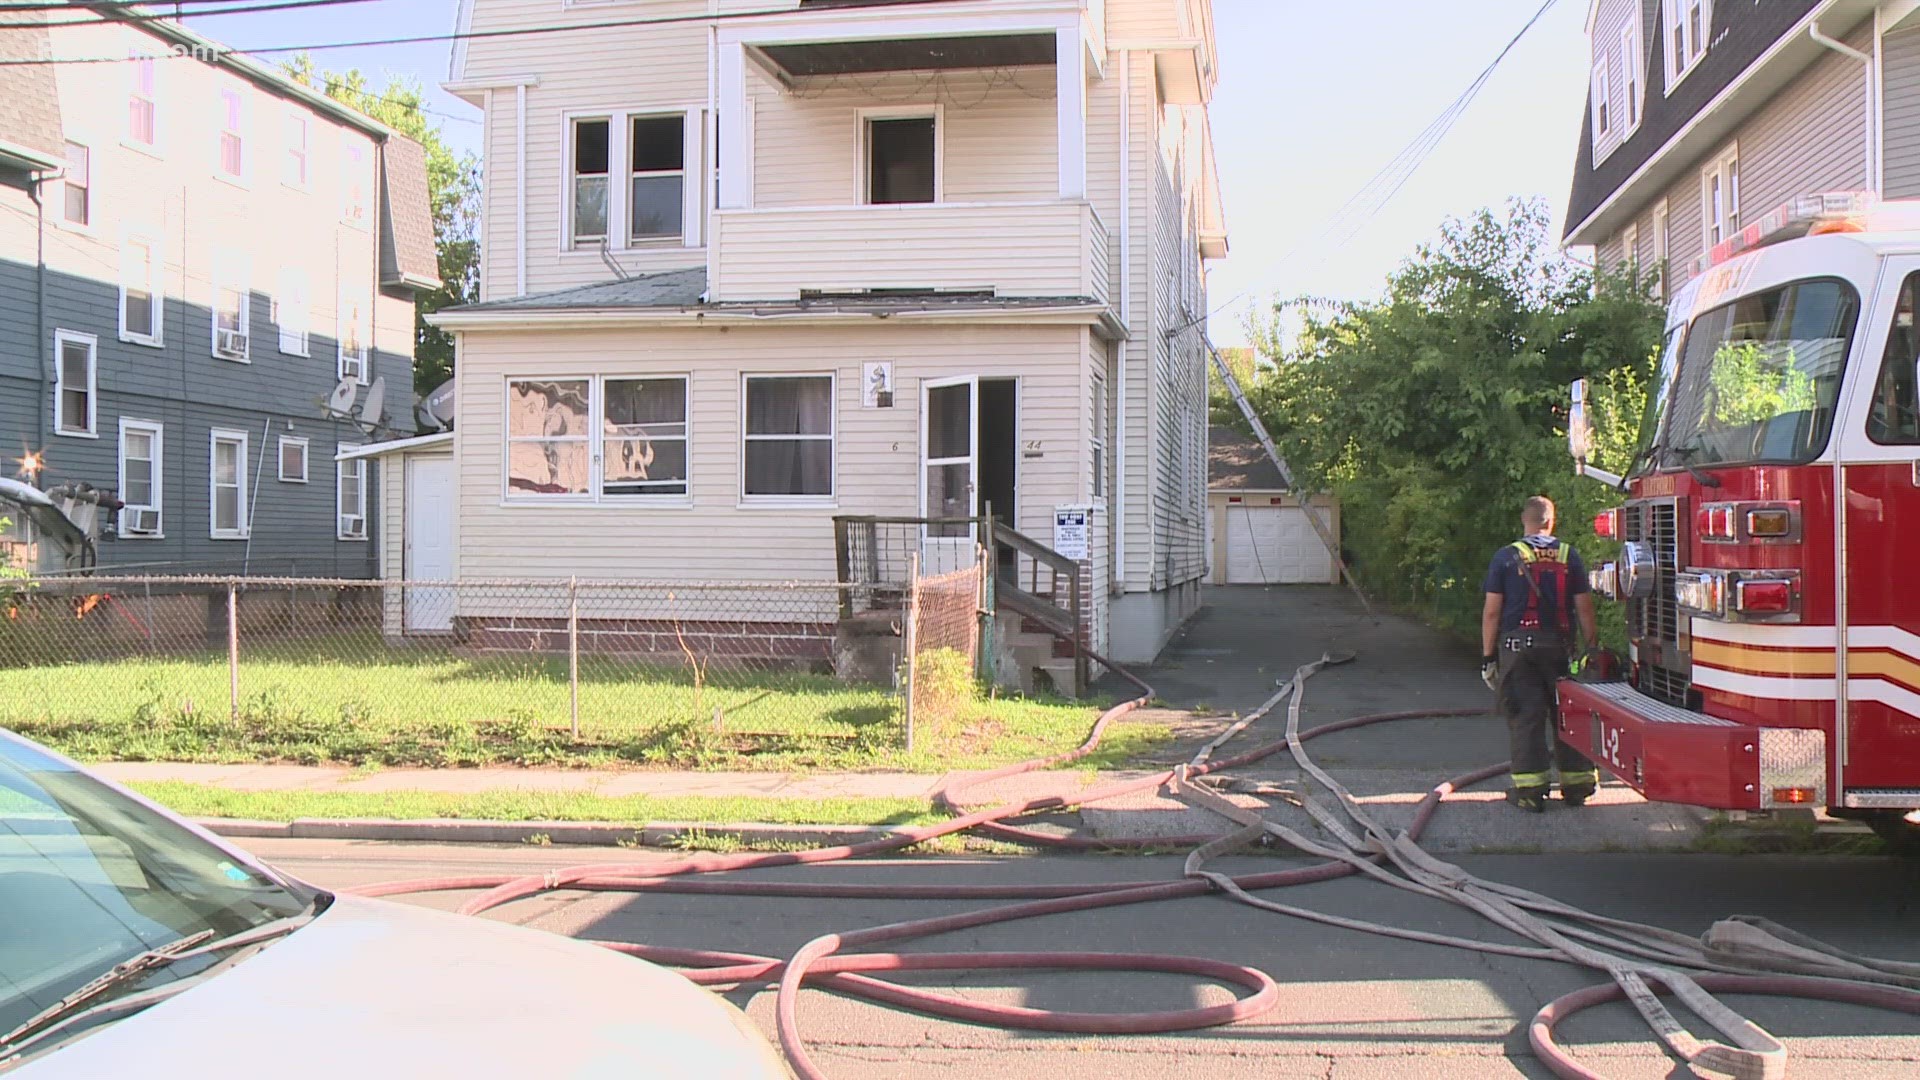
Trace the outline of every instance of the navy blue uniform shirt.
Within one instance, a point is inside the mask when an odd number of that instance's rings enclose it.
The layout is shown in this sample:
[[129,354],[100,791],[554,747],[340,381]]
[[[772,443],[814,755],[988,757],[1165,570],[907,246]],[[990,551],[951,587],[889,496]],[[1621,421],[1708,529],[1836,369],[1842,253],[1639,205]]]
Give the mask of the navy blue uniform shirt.
[[[1526,578],[1520,553],[1510,544],[1495,553],[1483,583],[1483,592],[1504,597],[1499,631],[1503,634],[1519,630],[1533,590]],[[1539,609],[1539,621],[1542,628],[1552,630],[1561,629],[1560,610],[1563,603],[1568,609],[1566,627],[1570,633],[1577,632],[1577,620],[1572,609],[1572,597],[1589,592],[1587,573],[1579,553],[1554,538],[1551,546],[1561,549],[1561,557],[1566,563],[1566,597],[1556,596],[1552,588],[1542,588]],[[1539,547],[1544,538],[1532,537],[1525,541]]]

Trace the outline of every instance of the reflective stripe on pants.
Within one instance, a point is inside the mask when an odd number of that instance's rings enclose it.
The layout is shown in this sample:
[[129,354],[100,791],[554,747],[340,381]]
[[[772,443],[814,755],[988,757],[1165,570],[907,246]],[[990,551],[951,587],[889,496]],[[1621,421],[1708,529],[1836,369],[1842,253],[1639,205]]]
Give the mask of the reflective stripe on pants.
[[1537,788],[1551,785],[1551,770],[1557,766],[1563,783],[1597,785],[1597,771],[1590,760],[1555,737],[1556,682],[1568,672],[1568,647],[1554,635],[1526,630],[1520,640],[1531,637],[1542,642],[1531,646],[1510,647],[1514,634],[1503,637],[1499,658],[1500,679],[1499,708],[1509,727],[1512,780],[1515,788]]

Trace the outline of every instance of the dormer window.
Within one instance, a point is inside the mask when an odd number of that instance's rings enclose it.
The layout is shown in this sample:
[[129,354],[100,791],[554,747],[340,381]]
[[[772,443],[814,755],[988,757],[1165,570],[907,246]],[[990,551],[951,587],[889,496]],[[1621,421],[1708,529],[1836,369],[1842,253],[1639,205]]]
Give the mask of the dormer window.
[[1669,89],[1692,70],[1707,50],[1711,29],[1711,0],[1665,0],[1666,52]]
[[1621,36],[1622,77],[1625,100],[1625,128],[1628,135],[1638,128],[1642,117],[1643,101],[1642,91],[1645,60],[1642,49],[1640,27],[1635,20],[1623,28]]
[[1609,134],[1611,115],[1609,65],[1606,58],[1602,57],[1593,69],[1591,86],[1592,100],[1593,132],[1596,139]]

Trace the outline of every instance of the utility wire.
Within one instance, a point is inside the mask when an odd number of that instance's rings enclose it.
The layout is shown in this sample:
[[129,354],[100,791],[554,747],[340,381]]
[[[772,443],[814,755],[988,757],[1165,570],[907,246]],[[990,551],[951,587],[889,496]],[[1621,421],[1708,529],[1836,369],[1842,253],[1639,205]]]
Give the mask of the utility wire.
[[273,0],[269,2],[248,4],[241,0],[230,0],[233,6],[162,14],[109,3],[97,4],[46,3],[40,4],[0,3],[0,14],[49,12],[88,13],[94,17],[65,20],[0,24],[0,29],[13,28],[54,27],[108,23],[142,24],[161,21],[327,7],[373,2],[378,0]]
[[[226,50],[230,54],[251,55],[324,51],[355,48],[483,40],[662,25],[709,24],[792,14],[793,7],[745,11],[605,20],[566,25],[543,25],[513,29],[488,30],[334,42],[326,42]],[[51,66],[123,63],[130,60],[126,55],[64,58],[17,58],[0,60],[0,66]]]
[[[1312,235],[1294,245],[1274,263],[1277,268],[1286,267],[1289,261],[1304,248],[1316,247],[1321,254],[1299,269],[1314,269],[1323,263],[1333,249],[1344,245],[1375,219],[1433,153],[1484,88],[1509,54],[1560,0],[1546,0],[1542,5],[1466,88],[1431,123],[1352,196]],[[1177,329],[1182,330],[1204,322],[1254,293],[1252,286],[1229,297],[1203,316]]]

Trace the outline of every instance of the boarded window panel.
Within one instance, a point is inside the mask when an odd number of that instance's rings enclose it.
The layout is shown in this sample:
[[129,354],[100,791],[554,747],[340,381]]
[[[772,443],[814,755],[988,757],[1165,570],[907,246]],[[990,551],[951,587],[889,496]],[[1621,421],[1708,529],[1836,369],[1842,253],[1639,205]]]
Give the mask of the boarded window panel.
[[933,117],[875,120],[869,122],[869,200],[874,204],[930,203],[935,200],[935,121]]

